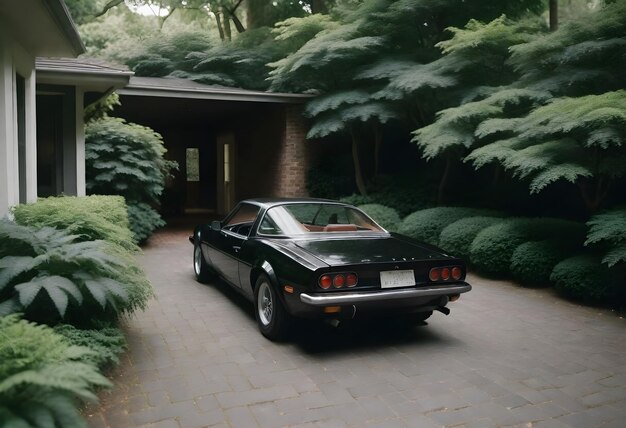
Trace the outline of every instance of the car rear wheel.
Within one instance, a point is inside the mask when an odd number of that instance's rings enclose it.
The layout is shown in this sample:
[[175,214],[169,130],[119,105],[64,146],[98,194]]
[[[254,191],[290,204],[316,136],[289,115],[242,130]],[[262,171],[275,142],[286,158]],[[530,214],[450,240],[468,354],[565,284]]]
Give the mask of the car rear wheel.
[[254,294],[255,310],[255,315],[260,332],[266,337],[271,340],[278,340],[284,338],[288,331],[288,321],[289,315],[286,311],[275,289],[266,275],[261,274],[256,282]]
[[213,277],[213,272],[204,259],[201,247],[197,241],[194,245],[193,262],[194,271],[197,281],[204,283],[209,282]]

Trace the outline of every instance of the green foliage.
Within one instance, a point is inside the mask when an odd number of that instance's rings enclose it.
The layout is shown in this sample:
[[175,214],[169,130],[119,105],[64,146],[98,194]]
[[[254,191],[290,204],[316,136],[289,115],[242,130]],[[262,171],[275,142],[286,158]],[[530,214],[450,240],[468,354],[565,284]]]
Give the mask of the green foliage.
[[606,252],[602,259],[602,263],[606,263],[610,267],[626,262],[626,207],[620,207],[605,212],[592,217],[587,223],[589,229],[585,245],[594,244],[606,247]]
[[119,194],[132,201],[142,201],[157,202],[163,190],[164,181],[171,169],[175,168],[176,164],[163,158],[166,152],[161,136],[149,128],[134,124],[128,124],[123,119],[115,118],[106,118],[88,124],[86,128],[86,161],[87,189],[90,193],[101,194]]
[[524,283],[540,285],[549,283],[551,273],[556,264],[573,253],[572,248],[567,248],[561,244],[556,240],[544,240],[542,241],[528,241],[518,246],[513,253],[511,260],[510,271],[514,278]]
[[99,120],[107,117],[109,113],[113,111],[116,106],[120,106],[119,95],[116,93],[112,93],[112,94],[89,105],[85,107],[84,118],[85,124],[95,120]]
[[626,175],[626,154],[623,143],[626,139],[626,91],[617,91],[596,95],[557,99],[544,106],[536,108],[524,118],[516,119],[510,128],[517,136],[511,140],[500,140],[476,150],[467,158],[479,166],[496,159],[517,178],[530,178],[530,187],[531,193],[539,192],[547,186],[559,180],[564,180],[574,183],[579,182],[581,178],[603,176],[615,178]]
[[502,219],[495,217],[476,216],[463,218],[448,225],[441,231],[439,242],[440,247],[449,253],[469,261],[470,255],[470,250],[472,243],[477,235],[484,229],[492,225],[499,223]]
[[93,352],[85,354],[81,361],[101,368],[110,365],[119,363],[119,356],[127,346],[125,338],[121,330],[115,327],[108,327],[96,329],[80,329],[68,324],[61,324],[54,327],[54,331],[62,336],[69,345],[88,348]]
[[166,224],[159,214],[150,205],[143,203],[136,203],[132,202],[128,204],[128,215],[133,236],[134,241],[140,244],[145,242],[152,234],[155,229],[163,226]]
[[162,223],[161,219],[156,217],[155,212],[148,210],[150,204],[157,204],[164,187],[164,182],[171,170],[177,168],[177,163],[163,159],[166,152],[161,136],[149,128],[134,124],[129,124],[121,119],[109,117],[89,123],[86,129],[86,163],[87,189],[89,193],[106,194],[115,194],[124,196],[129,206],[134,206],[129,213],[129,220],[147,223],[130,225],[138,242],[145,240],[146,234]]
[[378,204],[367,204],[358,206],[358,208],[365,212],[381,226],[389,231],[397,231],[401,221],[400,217],[397,212],[397,211],[392,208]]
[[581,246],[584,239],[584,228],[582,224],[564,220],[545,218],[515,218],[506,220],[481,230],[473,241],[470,248],[471,261],[480,271],[494,275],[503,275],[509,273],[513,254],[518,247],[525,242],[538,240],[555,239],[561,244],[568,247],[577,245]]
[[138,302],[131,302],[129,295],[131,284],[121,282],[126,262],[119,251],[104,241],[92,241],[76,242],[77,236],[48,227],[37,229],[21,226],[5,220],[0,222],[0,236],[2,243],[0,250],[0,306],[5,312],[19,310],[23,311],[28,319],[51,323],[63,318],[76,323],[88,323],[94,320],[115,320],[120,312],[131,312],[136,308]]
[[491,211],[473,208],[459,207],[436,207],[415,212],[407,216],[403,221],[398,231],[400,233],[430,244],[435,245],[439,245],[440,234],[445,227],[465,217],[482,216],[491,214]]
[[97,401],[94,389],[100,387],[107,387],[111,384],[100,374],[95,366],[85,361],[93,357],[94,352],[87,348],[68,344],[63,337],[49,327],[38,325],[19,319],[17,315],[0,317],[0,368],[0,426],[30,426],[39,427],[62,426],[82,427],[86,425],[80,414],[78,407],[78,400]]
[[82,197],[52,197],[41,199],[36,203],[19,205],[13,208],[13,214],[17,223],[26,226],[31,226],[35,228],[50,227],[66,231],[70,234],[78,236],[82,240],[104,240],[132,252],[138,251],[129,228],[129,221],[125,203],[123,198],[119,196],[105,196],[93,195]]
[[612,274],[610,270],[602,264],[601,257],[593,255],[580,255],[563,260],[555,266],[550,277],[551,281],[555,283],[556,290],[569,297],[591,302],[610,302],[617,303],[617,299],[621,299],[622,303],[626,294],[624,288],[624,275],[619,276]]

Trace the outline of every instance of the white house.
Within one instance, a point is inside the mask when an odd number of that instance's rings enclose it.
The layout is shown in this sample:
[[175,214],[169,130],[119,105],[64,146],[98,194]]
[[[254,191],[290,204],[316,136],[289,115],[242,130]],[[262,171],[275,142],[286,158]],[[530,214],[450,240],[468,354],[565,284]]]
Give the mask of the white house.
[[22,203],[34,202],[38,197],[60,194],[81,195],[85,193],[84,142],[84,106],[127,84],[131,72],[75,58],[84,52],[84,47],[63,0],[22,0],[18,1],[0,0],[0,217],[6,216],[12,206]]

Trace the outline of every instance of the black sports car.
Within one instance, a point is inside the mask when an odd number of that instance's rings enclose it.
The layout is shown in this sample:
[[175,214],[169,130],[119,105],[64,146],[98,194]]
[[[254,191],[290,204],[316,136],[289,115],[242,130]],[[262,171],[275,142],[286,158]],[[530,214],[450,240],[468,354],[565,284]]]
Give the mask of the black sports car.
[[271,339],[279,339],[288,330],[290,317],[326,318],[334,322],[366,313],[385,313],[404,314],[416,321],[424,321],[436,309],[448,315],[447,303],[458,299],[461,293],[471,291],[471,286],[465,282],[465,263],[437,248],[385,230],[363,212],[353,206],[328,200],[310,199],[253,199],[240,202],[224,220],[198,226],[189,240],[194,244],[193,264],[196,278],[203,283],[218,275],[254,303],[257,322],[261,333]]

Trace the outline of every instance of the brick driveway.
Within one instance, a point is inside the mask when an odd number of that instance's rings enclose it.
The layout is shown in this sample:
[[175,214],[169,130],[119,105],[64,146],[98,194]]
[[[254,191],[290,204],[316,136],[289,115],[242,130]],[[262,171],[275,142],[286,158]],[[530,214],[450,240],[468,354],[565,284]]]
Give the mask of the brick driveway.
[[469,276],[475,289],[452,305],[449,318],[436,312],[427,325],[407,330],[395,325],[356,324],[335,329],[317,324],[304,326],[298,338],[288,343],[270,343],[257,332],[251,305],[222,285],[200,285],[193,280],[188,233],[168,231],[156,235],[140,260],[157,291],[158,299],[152,302],[148,310],[125,322],[130,348],[122,364],[113,374],[116,387],[102,394],[101,408],[87,410],[92,427],[110,426],[199,427],[203,426],[260,427],[300,426],[305,427],[381,426],[390,427],[492,427],[509,426],[532,427],[626,427],[626,321],[608,311],[581,307],[554,297],[549,291],[525,289],[506,283]]

